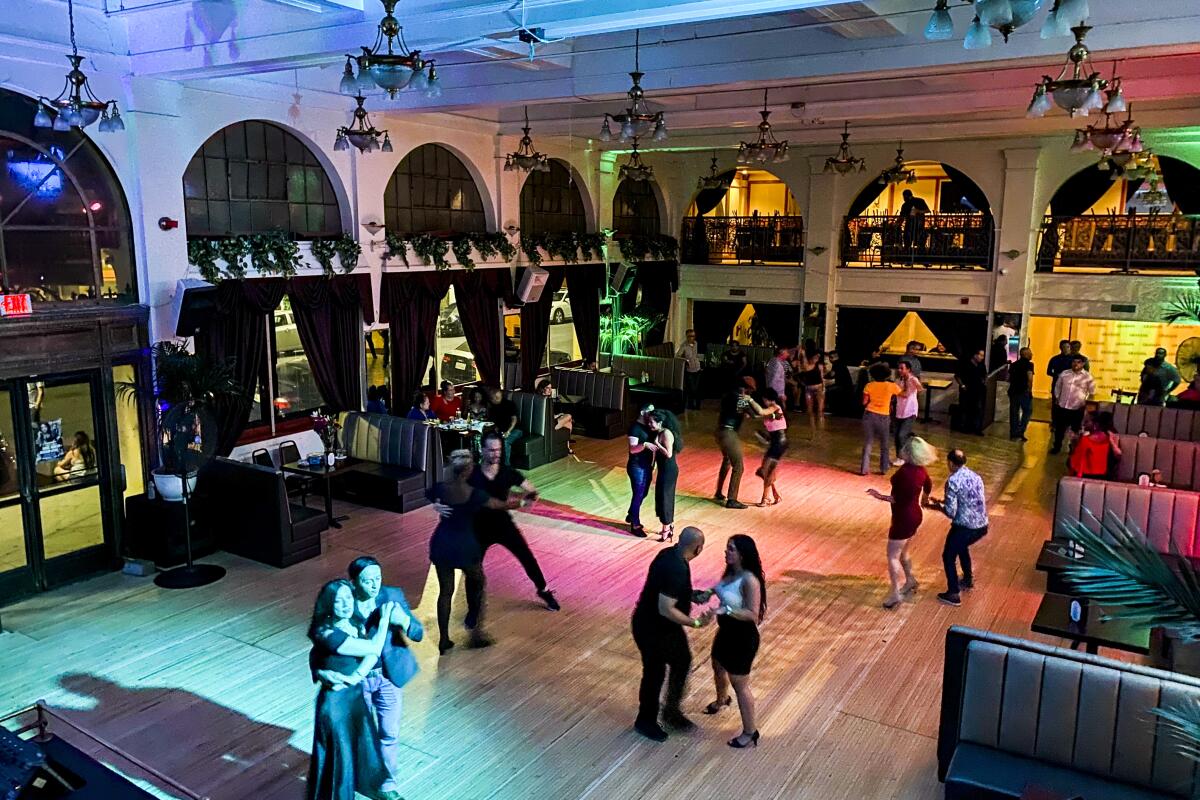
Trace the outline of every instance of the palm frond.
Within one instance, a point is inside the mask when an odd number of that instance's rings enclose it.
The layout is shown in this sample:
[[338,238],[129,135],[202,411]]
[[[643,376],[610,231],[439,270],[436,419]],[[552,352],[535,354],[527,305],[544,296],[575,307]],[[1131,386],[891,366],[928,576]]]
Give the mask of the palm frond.
[[1125,620],[1144,627],[1171,626],[1186,638],[1200,638],[1200,577],[1195,566],[1186,558],[1173,559],[1172,564],[1148,543],[1140,531],[1109,513],[1097,532],[1080,520],[1071,520],[1062,524],[1062,532],[1083,547],[1083,558],[1065,567],[1064,578],[1078,593],[1094,599],[1107,611],[1104,618]]
[[1200,762],[1200,700],[1190,697],[1171,707],[1159,707],[1150,709],[1151,713],[1159,717],[1163,725],[1176,740],[1176,748],[1182,755]]
[[1194,291],[1177,294],[1165,307],[1163,318],[1168,323],[1186,322],[1191,323],[1200,323],[1200,292]]

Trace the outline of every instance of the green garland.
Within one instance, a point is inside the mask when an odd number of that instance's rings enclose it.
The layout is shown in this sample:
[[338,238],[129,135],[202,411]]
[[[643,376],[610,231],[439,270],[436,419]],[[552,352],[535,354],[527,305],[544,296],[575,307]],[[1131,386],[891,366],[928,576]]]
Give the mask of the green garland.
[[406,238],[399,234],[388,232],[385,235],[386,250],[383,257],[384,261],[395,258],[399,258],[403,262],[406,267],[410,266],[407,257],[407,252],[408,244]]
[[677,259],[678,251],[678,242],[673,236],[659,234],[634,234],[627,236],[622,236],[618,241],[622,257],[627,261],[671,261]]
[[217,283],[221,278],[221,272],[215,261],[220,257],[219,243],[210,239],[191,239],[187,241],[188,258],[189,264],[197,267],[202,278],[209,283]]
[[471,257],[473,246],[470,236],[465,234],[457,234],[450,241],[450,248],[459,264],[464,269],[469,271],[474,269],[475,263]]
[[343,275],[353,271],[358,265],[358,261],[362,252],[361,244],[351,235],[344,233],[332,242],[333,249],[337,253],[341,266]]
[[445,256],[449,250],[449,243],[444,239],[426,234],[417,234],[407,238],[407,243],[422,260],[425,265],[433,265],[437,271],[447,270],[451,267]]
[[250,248],[248,238],[244,236],[236,236],[221,240],[216,243],[221,257],[226,263],[225,276],[234,279],[244,278],[247,270],[243,258],[249,254]]
[[337,252],[334,241],[330,239],[317,239],[312,242],[311,250],[313,257],[320,265],[325,275],[330,276],[334,275],[333,259]]

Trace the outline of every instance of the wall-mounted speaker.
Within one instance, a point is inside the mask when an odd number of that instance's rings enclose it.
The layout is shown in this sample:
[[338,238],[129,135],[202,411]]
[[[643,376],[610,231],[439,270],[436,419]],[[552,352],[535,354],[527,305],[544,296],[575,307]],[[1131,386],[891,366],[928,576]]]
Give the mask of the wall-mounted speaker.
[[524,269],[518,282],[516,293],[516,298],[522,303],[535,303],[539,301],[548,278],[548,272],[544,269],[533,265]]
[[625,262],[621,262],[614,271],[610,284],[610,288],[617,293],[626,293],[632,288],[636,275],[636,268],[633,264]]
[[215,312],[217,287],[211,283],[195,278],[186,278],[178,280],[172,304],[172,321],[176,337],[190,337],[206,325]]

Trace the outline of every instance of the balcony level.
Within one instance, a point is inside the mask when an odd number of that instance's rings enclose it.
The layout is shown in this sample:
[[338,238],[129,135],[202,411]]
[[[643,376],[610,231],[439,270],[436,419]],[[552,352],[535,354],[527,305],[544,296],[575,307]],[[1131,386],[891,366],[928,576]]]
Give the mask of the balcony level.
[[804,252],[804,234],[803,217],[797,216],[774,215],[730,216],[693,216],[684,218],[680,243],[683,261],[690,264],[803,266]]
[[845,218],[841,236],[841,266],[855,268],[894,268],[991,270],[994,235],[994,220],[990,214],[970,213],[933,213],[909,215],[873,214]]
[[1037,256],[1036,270],[1040,272],[1178,275],[1200,273],[1200,214],[1115,215],[1046,216],[1043,222]]

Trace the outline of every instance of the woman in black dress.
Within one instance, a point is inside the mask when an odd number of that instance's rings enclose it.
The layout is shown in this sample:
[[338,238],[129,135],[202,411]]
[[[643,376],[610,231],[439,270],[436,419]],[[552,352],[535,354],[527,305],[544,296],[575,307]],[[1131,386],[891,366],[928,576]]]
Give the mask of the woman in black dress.
[[742,724],[742,733],[729,741],[728,745],[735,748],[744,748],[752,744],[756,746],[760,737],[756,725],[755,699],[749,683],[751,668],[759,646],[758,626],[764,618],[767,605],[765,583],[761,561],[754,539],[738,533],[729,539],[725,552],[726,569],[720,581],[700,597],[705,601],[715,593],[720,603],[716,613],[718,628],[712,647],[712,661],[717,699],[704,709],[705,714],[715,714],[732,702],[727,692],[731,683],[737,697]]
[[767,445],[762,462],[755,474],[763,480],[762,500],[756,505],[763,506],[778,504],[782,499],[776,487],[776,475],[779,462],[788,449],[786,416],[781,406],[782,401],[774,390],[769,387],[763,390],[762,414]]
[[651,432],[655,435],[654,448],[657,475],[655,481],[655,510],[662,526],[660,533],[660,542],[672,541],[676,484],[678,476],[677,454],[684,447],[677,417],[671,412],[664,409],[656,409],[649,415],[649,425]]
[[483,552],[475,531],[475,517],[480,508],[509,509],[520,507],[520,499],[515,497],[505,502],[492,498],[485,492],[470,485],[469,480],[474,469],[474,459],[470,450],[456,450],[450,454],[448,479],[429,490],[430,500],[446,508],[439,509],[442,515],[430,541],[430,559],[436,571],[439,587],[437,613],[440,637],[439,650],[442,655],[455,645],[448,634],[452,599],[455,588],[455,570],[461,570],[465,577],[468,609],[464,624],[471,632],[471,647],[486,647],[494,642],[483,633],[482,622],[485,580],[482,568]]
[[318,594],[309,631],[313,647],[309,664],[321,687],[317,697],[313,745],[307,782],[307,800],[355,800],[356,792],[377,800],[400,800],[400,794],[380,788],[390,778],[381,753],[378,733],[362,692],[357,686],[376,664],[383,647],[394,614],[404,614],[389,602],[380,607],[381,623],[376,634],[365,640],[351,620],[355,609],[353,589],[349,581],[342,579],[328,582]]

